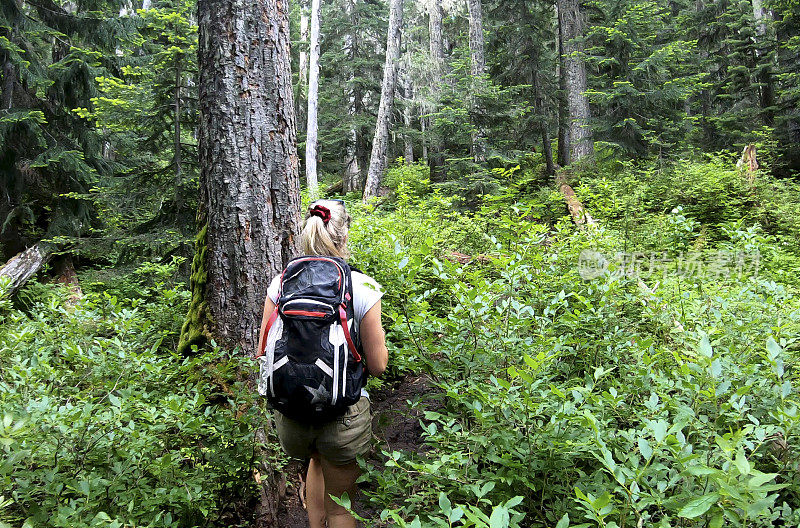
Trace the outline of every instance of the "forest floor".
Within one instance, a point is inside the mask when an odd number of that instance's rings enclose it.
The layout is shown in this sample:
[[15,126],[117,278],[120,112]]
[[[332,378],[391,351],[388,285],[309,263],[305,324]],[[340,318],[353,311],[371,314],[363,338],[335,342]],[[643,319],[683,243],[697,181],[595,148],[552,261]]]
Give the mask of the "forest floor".
[[[426,410],[434,408],[439,404],[433,398],[433,389],[427,376],[410,375],[371,394],[372,419],[373,437],[376,444],[367,460],[368,464],[383,464],[382,451],[408,451],[419,452],[427,448],[421,441],[421,432],[420,419],[424,413],[419,406],[412,407],[409,402],[421,401]],[[300,485],[299,474],[303,470],[301,462],[292,462],[287,469],[287,490],[278,516],[278,528],[308,528],[307,516],[300,500],[298,490]],[[380,513],[357,503],[356,511],[368,518]],[[368,483],[361,486],[369,487]]]

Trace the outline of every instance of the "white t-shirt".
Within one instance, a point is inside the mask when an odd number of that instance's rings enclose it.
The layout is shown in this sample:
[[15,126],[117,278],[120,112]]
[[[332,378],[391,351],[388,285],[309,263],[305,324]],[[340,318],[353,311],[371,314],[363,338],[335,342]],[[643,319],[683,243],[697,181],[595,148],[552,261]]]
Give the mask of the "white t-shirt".
[[[358,325],[369,310],[380,300],[384,293],[381,286],[372,278],[364,274],[354,271],[351,274],[353,285],[353,306],[356,325]],[[273,303],[277,303],[280,290],[280,274],[272,280],[268,289],[267,294]]]

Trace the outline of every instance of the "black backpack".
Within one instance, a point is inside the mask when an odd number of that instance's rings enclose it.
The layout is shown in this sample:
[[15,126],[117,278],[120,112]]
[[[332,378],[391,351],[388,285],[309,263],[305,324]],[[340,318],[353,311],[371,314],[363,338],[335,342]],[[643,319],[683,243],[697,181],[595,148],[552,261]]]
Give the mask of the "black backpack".
[[311,255],[292,259],[281,275],[279,297],[274,311],[266,326],[262,348],[257,355],[260,365],[258,388],[260,394],[266,396],[273,407],[288,417],[307,423],[321,423],[342,415],[348,407],[360,399],[362,387],[366,384],[366,371],[361,356],[361,346],[353,311],[353,290],[350,266],[341,258]]

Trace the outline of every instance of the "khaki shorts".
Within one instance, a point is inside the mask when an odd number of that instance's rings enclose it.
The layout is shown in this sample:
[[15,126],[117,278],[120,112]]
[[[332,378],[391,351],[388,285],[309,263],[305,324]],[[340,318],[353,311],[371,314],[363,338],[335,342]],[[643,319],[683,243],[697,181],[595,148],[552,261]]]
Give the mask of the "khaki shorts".
[[371,421],[370,400],[363,396],[359,401],[350,407],[344,415],[328,423],[317,425],[306,424],[286,417],[279,412],[275,412],[276,429],[281,447],[291,458],[308,459],[315,452],[319,452],[325,459],[335,465],[344,465],[352,462],[359,456],[369,452],[371,437]]

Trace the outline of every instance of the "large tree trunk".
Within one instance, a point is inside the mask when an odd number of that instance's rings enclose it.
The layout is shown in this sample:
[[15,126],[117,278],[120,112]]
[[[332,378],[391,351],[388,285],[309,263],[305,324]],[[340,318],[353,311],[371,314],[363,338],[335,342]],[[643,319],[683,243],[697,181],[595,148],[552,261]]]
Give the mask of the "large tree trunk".
[[[200,175],[200,219],[203,227],[198,238],[198,250],[193,262],[191,279],[192,299],[188,316],[183,328],[179,348],[184,353],[208,337],[229,349],[239,348],[244,354],[253,355],[257,344],[263,303],[269,282],[298,251],[300,219],[299,183],[295,120],[290,67],[288,5],[278,0],[198,0],[199,39],[198,62],[200,74],[199,87],[200,126],[199,149]],[[278,501],[277,472],[262,458],[259,471],[262,498],[254,526],[275,527]]]
[[318,193],[317,162],[318,116],[318,95],[319,73],[320,43],[320,0],[312,0],[311,11],[310,54],[307,123],[306,148],[305,158],[306,166],[306,176],[309,195],[312,200],[316,198]]
[[559,90],[557,101],[558,103],[558,127],[557,150],[557,163],[562,167],[567,166],[570,162],[570,138],[569,113],[567,101],[567,79],[566,74],[563,42],[564,38],[561,17],[557,15],[557,28],[558,68]]
[[377,196],[383,173],[386,167],[386,158],[388,146],[390,117],[393,109],[401,41],[401,31],[403,20],[403,0],[391,0],[386,54],[380,101],[368,173],[363,196],[365,202],[372,198]]
[[590,127],[590,114],[588,98],[585,94],[587,86],[583,39],[584,28],[583,17],[580,8],[579,0],[557,0],[560,23],[563,33],[563,53],[570,127],[570,162],[573,163],[592,158],[594,152],[592,134]]
[[433,63],[433,77],[434,85],[441,83],[444,70],[444,61],[445,59],[442,28],[443,14],[442,4],[441,0],[431,0],[429,8],[429,43],[430,57]]
[[12,296],[27,283],[29,279],[39,271],[44,264],[50,259],[51,253],[42,249],[38,243],[33,246],[18,254],[12,258],[4,265],[0,269],[0,281],[9,281],[7,286],[0,292],[3,296]]
[[471,74],[473,78],[472,99],[472,112],[473,118],[477,118],[478,123],[473,123],[472,148],[474,162],[483,162],[486,158],[486,132],[480,122],[482,110],[475,97],[475,93],[479,91],[485,72],[485,63],[481,0],[468,0],[469,26],[469,44],[471,56]]
[[203,301],[207,305],[209,333],[222,345],[253,353],[257,343],[263,302],[268,283],[296,253],[300,219],[298,167],[289,57],[289,34],[286,4],[275,0],[200,0],[198,4],[199,34],[200,167],[201,219],[207,226],[204,252],[207,277]]

